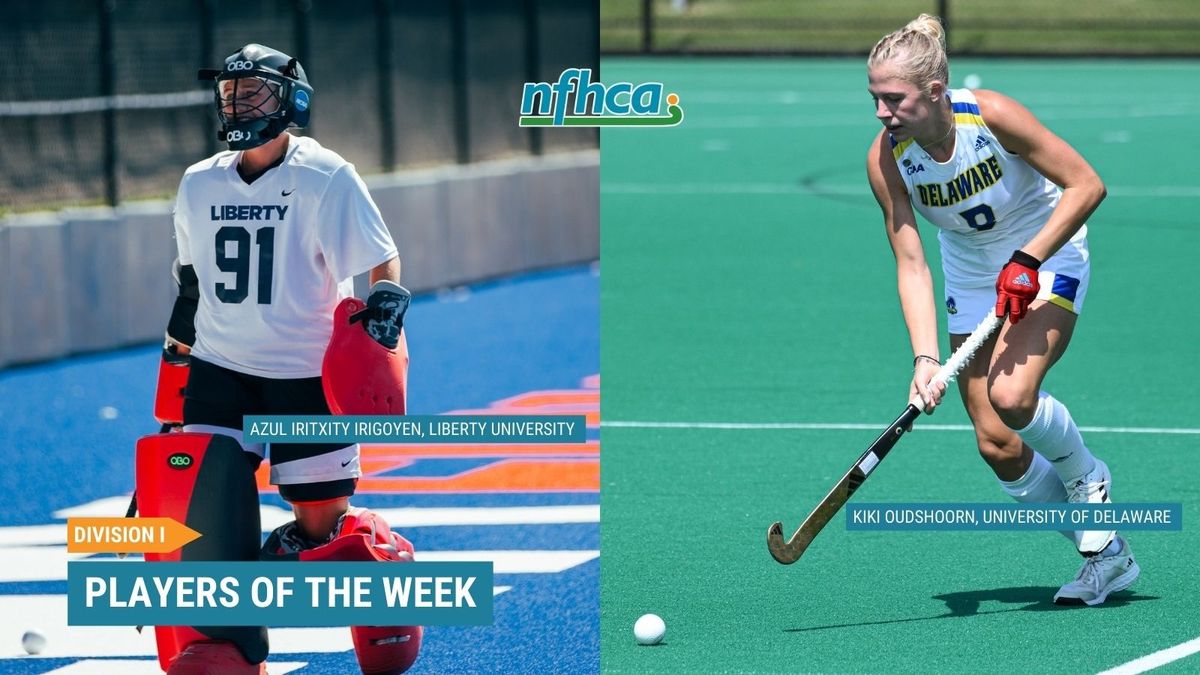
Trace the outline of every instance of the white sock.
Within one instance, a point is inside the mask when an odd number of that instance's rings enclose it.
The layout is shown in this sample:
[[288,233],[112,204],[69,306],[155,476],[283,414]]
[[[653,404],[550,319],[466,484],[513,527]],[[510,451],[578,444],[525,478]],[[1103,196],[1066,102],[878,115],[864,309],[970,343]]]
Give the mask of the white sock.
[[1121,550],[1122,544],[1122,539],[1118,536],[1114,536],[1113,539],[1105,549],[1098,554],[1098,555],[1106,557],[1116,555]]
[[[1035,451],[1029,468],[1024,475],[1015,481],[999,481],[1003,490],[1019,503],[1065,503],[1067,498],[1063,483],[1048,460]],[[1059,531],[1063,535],[1074,542],[1074,534],[1070,531]]]
[[1064,484],[1070,485],[1095,468],[1095,459],[1086,446],[1068,410],[1051,395],[1043,391],[1039,393],[1039,398],[1034,417],[1028,426],[1015,431],[1027,445],[1045,456]]

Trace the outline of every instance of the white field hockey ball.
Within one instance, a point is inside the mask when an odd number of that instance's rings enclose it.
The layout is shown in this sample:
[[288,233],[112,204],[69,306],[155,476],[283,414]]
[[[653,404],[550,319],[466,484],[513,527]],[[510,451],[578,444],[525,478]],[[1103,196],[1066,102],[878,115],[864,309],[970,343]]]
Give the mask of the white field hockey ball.
[[637,643],[641,645],[656,645],[661,642],[665,634],[666,628],[665,623],[662,618],[654,614],[645,614],[636,621],[634,628],[634,633]]
[[47,642],[45,635],[37,629],[29,629],[22,635],[22,646],[28,654],[34,655],[39,654],[45,649]]

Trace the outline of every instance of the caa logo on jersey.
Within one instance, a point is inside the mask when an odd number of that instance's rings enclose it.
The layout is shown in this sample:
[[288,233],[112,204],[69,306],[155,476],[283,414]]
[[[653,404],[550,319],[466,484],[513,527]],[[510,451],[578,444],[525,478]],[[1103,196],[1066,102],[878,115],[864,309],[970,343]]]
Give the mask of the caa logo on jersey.
[[912,175],[918,172],[924,171],[923,164],[919,164],[914,167],[910,159],[904,159],[903,164],[906,168],[907,175]]

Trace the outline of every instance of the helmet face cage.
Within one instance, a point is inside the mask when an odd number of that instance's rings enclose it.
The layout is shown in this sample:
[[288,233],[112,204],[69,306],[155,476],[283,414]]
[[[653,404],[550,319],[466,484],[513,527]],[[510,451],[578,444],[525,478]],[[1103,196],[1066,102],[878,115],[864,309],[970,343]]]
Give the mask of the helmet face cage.
[[284,101],[289,89],[287,82],[272,75],[257,74],[250,76],[239,76],[217,80],[218,116],[224,126],[261,118],[282,115],[285,107]]
[[213,83],[217,113],[221,126],[217,138],[228,143],[230,150],[246,150],[265,144],[292,126],[301,127],[307,126],[312,93],[303,70],[296,60],[278,51],[255,44],[251,44],[227,58],[223,70],[200,70],[199,78]]

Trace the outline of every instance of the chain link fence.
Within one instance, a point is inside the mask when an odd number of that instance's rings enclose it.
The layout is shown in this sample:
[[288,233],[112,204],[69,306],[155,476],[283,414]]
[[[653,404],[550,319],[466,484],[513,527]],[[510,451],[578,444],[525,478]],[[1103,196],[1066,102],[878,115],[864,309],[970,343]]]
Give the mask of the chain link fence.
[[170,196],[187,166],[221,149],[210,90],[195,80],[198,68],[218,67],[226,56],[250,41],[268,45],[299,58],[316,92],[310,128],[303,130],[356,164],[361,173],[598,147],[595,130],[527,130],[517,127],[522,83],[534,79],[553,82],[565,67],[599,66],[599,0],[357,0],[342,2],[327,0],[5,0],[0,9],[0,139],[0,213],[81,204],[117,204],[120,200]]

